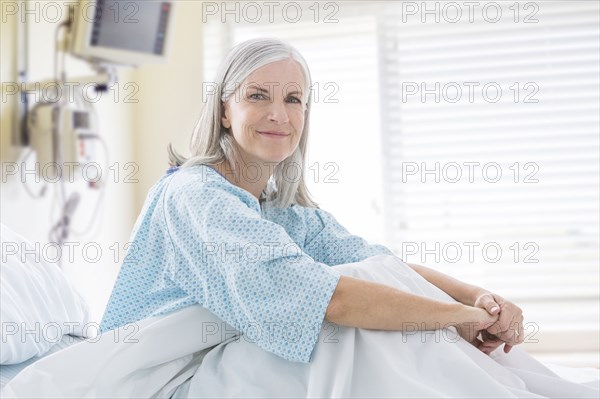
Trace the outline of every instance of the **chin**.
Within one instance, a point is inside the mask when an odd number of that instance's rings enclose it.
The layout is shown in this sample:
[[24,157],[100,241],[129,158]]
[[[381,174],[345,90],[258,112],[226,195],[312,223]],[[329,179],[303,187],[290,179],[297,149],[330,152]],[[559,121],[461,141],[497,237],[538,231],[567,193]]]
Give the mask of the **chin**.
[[290,154],[275,154],[271,153],[269,154],[263,154],[265,155],[260,158],[266,163],[273,163],[278,164],[280,163],[290,156]]
[[263,162],[269,164],[273,164],[277,165],[281,163],[285,158],[275,157],[271,157],[269,158],[265,158],[264,157]]

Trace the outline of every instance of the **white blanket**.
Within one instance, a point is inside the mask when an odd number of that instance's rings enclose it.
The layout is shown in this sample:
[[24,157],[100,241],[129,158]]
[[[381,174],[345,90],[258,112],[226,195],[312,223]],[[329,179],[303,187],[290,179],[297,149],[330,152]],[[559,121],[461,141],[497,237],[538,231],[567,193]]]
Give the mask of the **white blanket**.
[[[220,334],[206,334],[208,325],[223,325],[219,319],[200,306],[192,306],[175,313],[143,321],[134,336],[138,343],[126,343],[123,338],[133,330],[120,331],[119,337],[105,333],[98,342],[83,342],[43,359],[26,369],[7,385],[2,392],[2,397],[245,397],[531,397],[569,397],[596,398],[600,396],[599,377],[596,373],[589,381],[576,383],[562,378],[517,346],[507,355],[500,348],[488,356],[460,338],[453,327],[436,331],[407,333],[339,327],[324,323],[310,364],[289,362],[261,349],[245,337],[230,336],[223,342]],[[391,256],[377,256],[358,263],[335,266],[343,274],[390,285],[402,290],[445,301],[455,301],[450,296],[429,283],[399,259]]]

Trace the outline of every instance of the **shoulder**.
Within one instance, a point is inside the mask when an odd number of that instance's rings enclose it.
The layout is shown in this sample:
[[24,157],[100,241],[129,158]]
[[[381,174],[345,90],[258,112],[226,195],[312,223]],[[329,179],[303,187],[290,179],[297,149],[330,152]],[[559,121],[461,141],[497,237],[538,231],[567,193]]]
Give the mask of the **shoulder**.
[[261,211],[264,218],[270,221],[285,227],[287,229],[291,228],[298,229],[305,229],[306,223],[306,216],[304,208],[295,204],[284,208],[280,208],[271,206],[267,202],[263,207]]
[[307,223],[316,224],[322,226],[327,224],[331,222],[335,222],[336,220],[332,214],[320,208],[312,207],[303,207],[304,214],[306,219]]
[[317,225],[321,226],[335,220],[334,216],[330,213],[320,208],[314,207],[307,207],[295,204],[286,208],[271,208],[273,209],[265,212],[270,212],[270,215],[280,218],[293,219],[297,221],[301,221],[306,224],[311,225]]
[[272,208],[263,210],[264,217],[287,228],[301,229],[309,236],[313,236],[320,232],[327,226],[333,223],[338,224],[331,214],[319,208],[313,207],[306,207],[295,204],[285,208]]
[[182,168],[173,174],[168,186],[165,191],[165,196],[164,203],[166,207],[189,208],[194,208],[198,209],[210,207],[217,207],[223,209],[230,209],[240,205],[254,209],[258,209],[258,204],[255,198],[248,192],[232,184],[216,171],[210,167],[205,165],[195,165],[186,168]]

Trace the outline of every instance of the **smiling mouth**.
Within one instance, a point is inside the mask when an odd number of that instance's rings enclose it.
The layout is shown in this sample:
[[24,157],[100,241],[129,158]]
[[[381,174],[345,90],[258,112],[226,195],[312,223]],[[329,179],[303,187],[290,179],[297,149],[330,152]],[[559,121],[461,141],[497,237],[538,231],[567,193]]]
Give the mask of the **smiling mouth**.
[[259,134],[270,137],[279,138],[283,138],[289,136],[289,134],[282,132],[261,131],[257,131]]

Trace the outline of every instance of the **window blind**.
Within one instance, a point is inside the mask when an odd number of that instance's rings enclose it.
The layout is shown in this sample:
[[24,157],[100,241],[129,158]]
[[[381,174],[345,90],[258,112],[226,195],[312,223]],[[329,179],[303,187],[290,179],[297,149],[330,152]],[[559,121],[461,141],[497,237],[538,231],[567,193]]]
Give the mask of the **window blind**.
[[[598,367],[599,333],[599,100],[599,15],[597,2],[578,1],[570,2],[549,1],[545,2],[495,2],[484,13],[485,1],[468,17],[468,8],[461,3],[462,19],[441,1],[439,12],[430,14],[401,4],[387,5],[381,19],[382,71],[384,107],[383,140],[385,167],[386,231],[396,252],[406,261],[421,262],[449,274],[497,292],[523,308],[527,327],[526,349],[559,362],[577,361]],[[548,352],[563,350],[565,356]],[[571,356],[579,351],[578,361]]]
[[[523,308],[527,330],[526,350],[543,359],[569,365],[599,366],[599,226],[600,222],[599,139],[599,5],[593,1],[545,1],[541,2],[478,2],[475,7],[466,2],[335,2],[335,8],[325,9],[321,2],[320,23],[314,23],[314,3],[301,2],[306,18],[292,24],[275,11],[273,22],[227,22],[215,19],[204,24],[205,80],[210,81],[219,62],[231,45],[256,36],[275,36],[291,41],[304,55],[323,95],[323,83],[335,83],[335,101],[313,104],[309,166],[317,164],[322,176],[308,186],[326,210],[331,210],[350,231],[390,247],[407,262],[420,263],[496,292]],[[323,174],[335,170],[333,185],[324,182]],[[337,22],[323,23],[325,15],[332,15]],[[326,162],[335,166],[325,171]]]

